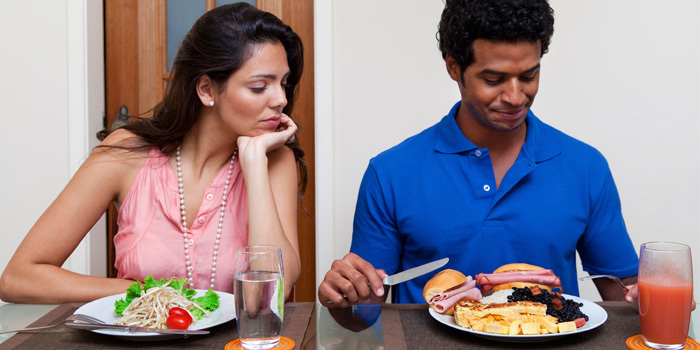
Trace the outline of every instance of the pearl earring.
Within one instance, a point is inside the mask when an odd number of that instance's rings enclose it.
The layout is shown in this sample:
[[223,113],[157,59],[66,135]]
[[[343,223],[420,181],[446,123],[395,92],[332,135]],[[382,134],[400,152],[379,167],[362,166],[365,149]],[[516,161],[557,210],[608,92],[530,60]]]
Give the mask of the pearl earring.
[[209,104],[210,107],[213,107],[215,103],[214,101],[210,101]]

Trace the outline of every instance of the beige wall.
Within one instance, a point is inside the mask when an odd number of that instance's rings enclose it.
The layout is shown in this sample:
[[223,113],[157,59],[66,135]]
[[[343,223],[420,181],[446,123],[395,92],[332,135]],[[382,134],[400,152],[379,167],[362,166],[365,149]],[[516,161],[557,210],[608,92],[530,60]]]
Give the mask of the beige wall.
[[[700,3],[696,0],[677,0],[670,4],[654,0],[551,0],[555,15],[555,32],[549,53],[543,57],[540,90],[532,110],[544,121],[598,148],[608,159],[621,195],[626,222],[635,247],[646,241],[667,240],[684,242],[694,248],[695,286],[700,278],[700,75]],[[340,0],[316,3],[317,161],[317,210],[318,282],[322,280],[332,261],[347,253],[350,245],[354,207],[361,177],[371,157],[439,120],[459,98],[456,88],[446,73],[434,38],[444,2],[419,0]],[[591,282],[581,283],[583,298],[600,300]]]

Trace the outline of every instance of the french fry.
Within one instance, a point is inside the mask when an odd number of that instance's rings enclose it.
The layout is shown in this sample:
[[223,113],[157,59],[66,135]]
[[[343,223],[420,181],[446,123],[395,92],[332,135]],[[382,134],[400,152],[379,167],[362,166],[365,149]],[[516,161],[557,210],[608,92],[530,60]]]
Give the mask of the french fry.
[[558,332],[558,328],[557,323],[553,322],[545,317],[541,317],[537,319],[537,322],[541,324],[543,329],[545,329],[550,333],[556,333]]
[[570,321],[568,322],[563,322],[558,324],[558,327],[559,333],[572,332],[576,330],[577,329],[574,321]]
[[521,326],[522,333],[525,335],[535,335],[540,334],[540,324],[538,323],[523,323]]
[[521,330],[521,324],[524,322],[521,320],[517,320],[513,322],[512,322],[509,327],[509,335],[518,335],[522,333]]
[[509,327],[497,324],[491,323],[486,323],[485,326],[484,331],[487,333],[498,334],[507,335],[509,331]]

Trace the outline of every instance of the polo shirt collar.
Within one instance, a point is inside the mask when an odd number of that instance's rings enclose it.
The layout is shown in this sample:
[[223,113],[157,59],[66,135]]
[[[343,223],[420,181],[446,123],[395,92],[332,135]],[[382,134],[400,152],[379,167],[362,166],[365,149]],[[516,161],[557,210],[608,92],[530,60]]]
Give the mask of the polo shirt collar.
[[459,153],[479,148],[474,143],[464,136],[456,122],[456,115],[462,101],[460,101],[453,106],[448,114],[437,124],[438,133],[436,143],[435,150],[441,153]]
[[526,158],[536,163],[540,163],[551,159],[562,153],[561,152],[560,147],[553,136],[551,129],[535,116],[531,109],[529,110],[526,118],[527,126],[528,126],[525,144],[523,146],[521,152]]
[[[545,161],[555,157],[562,152],[554,139],[550,135],[551,131],[530,110],[527,115],[526,120],[528,127],[525,144],[524,144],[521,152],[528,159],[537,163]],[[450,111],[437,125],[437,137],[435,150],[441,153],[459,153],[473,150],[478,148],[474,143],[464,136],[456,122],[456,115],[462,101],[455,104]]]

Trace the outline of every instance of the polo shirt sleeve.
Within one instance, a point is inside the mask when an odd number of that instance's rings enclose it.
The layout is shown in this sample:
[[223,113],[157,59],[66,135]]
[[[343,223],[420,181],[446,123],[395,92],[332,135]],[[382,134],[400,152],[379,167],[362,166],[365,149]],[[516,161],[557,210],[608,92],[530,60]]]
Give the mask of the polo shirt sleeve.
[[354,218],[352,242],[350,251],[356,254],[372,264],[376,269],[384,269],[386,273],[391,274],[398,272],[403,245],[396,224],[394,199],[389,180],[381,177],[374,164],[374,158],[370,163],[363,177],[360,187]]
[[583,234],[578,243],[577,247],[584,270],[591,274],[609,274],[621,277],[627,277],[637,275],[638,265],[639,260],[636,251],[628,234],[621,212],[621,204],[618,191],[607,163],[601,154],[599,167],[590,173],[590,204],[591,202],[589,221]]

